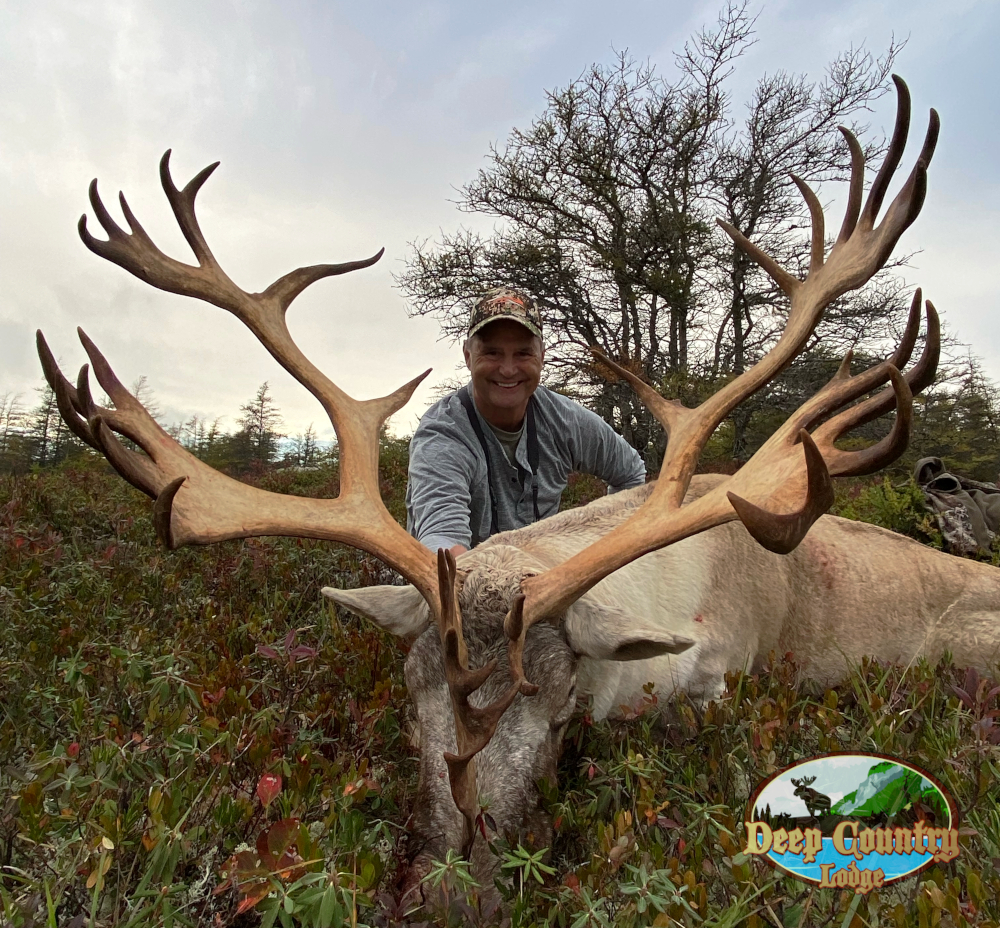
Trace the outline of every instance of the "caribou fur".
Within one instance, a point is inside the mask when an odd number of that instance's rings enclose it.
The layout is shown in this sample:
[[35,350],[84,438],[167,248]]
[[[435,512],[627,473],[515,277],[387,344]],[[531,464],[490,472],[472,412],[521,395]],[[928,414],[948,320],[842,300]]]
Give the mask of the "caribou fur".
[[[824,515],[792,553],[778,556],[757,544],[738,521],[717,527],[640,558],[605,579],[567,611],[562,623],[543,623],[529,630],[524,660],[527,678],[541,686],[536,697],[518,697],[477,759],[479,794],[500,831],[547,844],[551,827],[539,810],[538,779],[554,779],[562,735],[579,695],[592,697],[594,717],[614,716],[641,696],[648,681],[663,695],[681,690],[702,701],[721,693],[725,671],[759,667],[770,651],[793,653],[804,677],[823,687],[839,682],[866,655],[902,664],[951,652],[956,662],[988,673],[1000,657],[1000,575],[994,567],[949,556],[872,525]],[[649,483],[515,531],[499,534],[459,557],[463,625],[472,667],[497,656],[500,666],[473,701],[482,705],[496,698],[508,684],[502,622],[525,577],[552,568],[618,525],[648,498]],[[418,716],[421,735],[420,783],[412,829],[416,879],[430,860],[461,844],[462,820],[450,794],[443,752],[455,750],[455,731],[440,642],[422,598],[412,587],[374,587],[352,591],[324,590],[334,600],[415,641],[406,660],[406,682]],[[480,839],[471,854],[474,871],[488,885],[495,862]],[[688,503],[724,478],[707,474],[693,478]],[[665,641],[694,643],[684,653],[653,656]]]

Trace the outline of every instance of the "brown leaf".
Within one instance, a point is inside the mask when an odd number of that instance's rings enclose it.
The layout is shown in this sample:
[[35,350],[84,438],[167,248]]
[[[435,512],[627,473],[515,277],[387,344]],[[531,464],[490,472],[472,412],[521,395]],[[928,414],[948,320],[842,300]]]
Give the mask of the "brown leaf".
[[282,786],[282,779],[280,775],[267,773],[262,775],[257,785],[256,792],[258,797],[266,809],[272,802],[280,793]]

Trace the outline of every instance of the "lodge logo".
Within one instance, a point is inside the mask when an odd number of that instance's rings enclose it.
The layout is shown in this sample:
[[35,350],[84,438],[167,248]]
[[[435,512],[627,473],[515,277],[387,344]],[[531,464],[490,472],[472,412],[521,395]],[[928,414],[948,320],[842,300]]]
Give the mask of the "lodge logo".
[[761,784],[748,803],[745,823],[747,839],[746,854],[758,856],[793,877],[823,887],[852,889],[862,894],[916,874],[934,864],[954,860],[959,854],[956,805],[936,779],[913,765],[882,755],[843,752],[813,757],[777,773]]

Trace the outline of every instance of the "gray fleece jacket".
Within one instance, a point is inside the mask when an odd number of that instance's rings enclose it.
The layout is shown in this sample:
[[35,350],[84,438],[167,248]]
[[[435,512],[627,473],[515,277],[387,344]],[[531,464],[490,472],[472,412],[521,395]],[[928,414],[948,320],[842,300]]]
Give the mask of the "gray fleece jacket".
[[[423,416],[410,443],[409,474],[406,498],[408,531],[431,550],[457,544],[472,547],[490,536],[491,512],[486,460],[481,446],[458,395],[454,393],[435,403]],[[597,415],[565,397],[540,385],[534,394],[539,451],[538,482],[538,508],[541,519],[557,512],[570,471],[594,474],[609,485],[609,493],[643,484],[646,470],[639,454]],[[510,463],[496,435],[480,416],[493,470],[500,532],[522,527],[535,521],[530,476],[522,481],[518,468]],[[522,471],[531,474],[527,451],[527,428],[523,431],[514,455]]]

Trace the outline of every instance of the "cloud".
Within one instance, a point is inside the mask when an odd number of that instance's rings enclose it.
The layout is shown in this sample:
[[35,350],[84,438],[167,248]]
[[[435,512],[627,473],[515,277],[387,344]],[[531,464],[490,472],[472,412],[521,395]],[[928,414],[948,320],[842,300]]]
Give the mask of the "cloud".
[[[109,206],[120,187],[147,230],[168,254],[191,260],[156,181],[156,164],[164,149],[173,147],[175,178],[183,182],[208,162],[223,162],[200,196],[199,212],[211,246],[234,281],[254,290],[300,264],[354,259],[387,246],[383,262],[370,270],[318,284],[298,300],[290,314],[292,330],[320,365],[350,392],[366,397],[389,392],[429,365],[437,370],[396,422],[400,432],[412,428],[437,379],[452,376],[460,357],[457,347],[441,343],[432,320],[409,320],[391,278],[413,242],[467,222],[448,201],[482,164],[488,146],[542,110],[545,89],[566,84],[592,63],[625,48],[666,70],[692,27],[714,18],[715,4],[627,2],[610,18],[603,3],[513,3],[484,8],[449,2],[363,6],[335,2],[151,4],[45,1],[0,7],[0,52],[8,79],[0,90],[0,270],[6,289],[0,312],[0,390],[30,395],[40,381],[32,332],[41,326],[71,370],[84,360],[72,330],[81,323],[127,382],[144,373],[168,416],[233,415],[266,378],[292,432],[314,420],[321,434],[330,434],[316,405],[232,319],[216,307],[157,292],[85,251],[76,236],[75,221],[88,207],[85,188],[96,175]],[[823,6],[790,0],[761,8],[758,44],[738,67],[747,86],[768,69],[809,70],[853,42],[880,51],[894,34],[911,36],[897,67],[910,80],[918,112],[937,104],[945,117],[941,147],[932,169],[927,209],[901,247],[921,249],[912,275],[1000,379],[1000,328],[991,324],[1000,289],[990,268],[998,247],[995,218],[1000,202],[991,159],[996,144],[995,57],[990,45],[999,14],[992,4],[967,2],[946,11],[938,4],[841,3]],[[890,101],[871,120],[884,129],[892,120]]]

